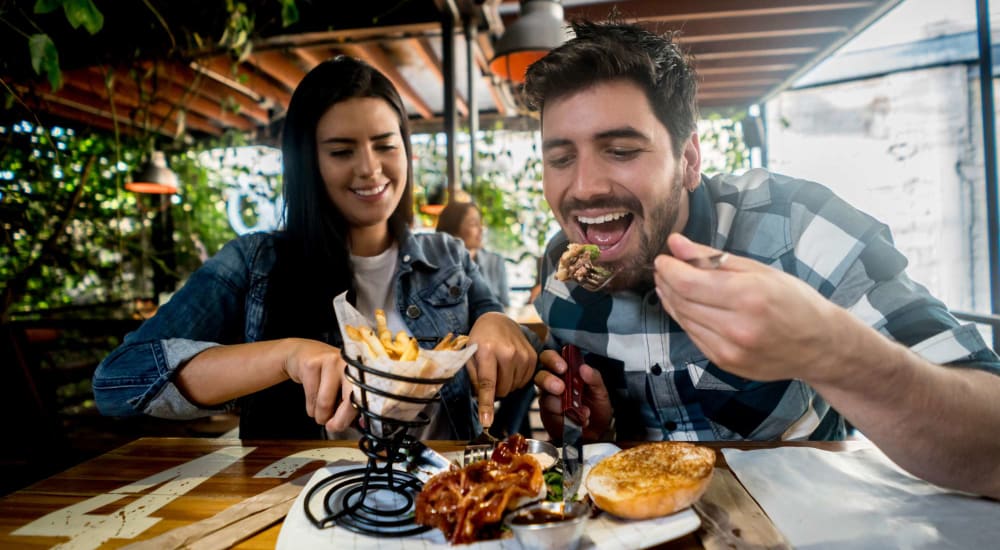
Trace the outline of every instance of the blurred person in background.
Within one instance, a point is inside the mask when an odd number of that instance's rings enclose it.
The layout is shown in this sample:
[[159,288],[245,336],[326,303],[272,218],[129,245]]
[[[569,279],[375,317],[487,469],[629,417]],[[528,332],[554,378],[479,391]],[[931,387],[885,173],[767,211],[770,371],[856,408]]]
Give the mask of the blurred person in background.
[[436,228],[437,232],[444,232],[459,238],[463,241],[472,258],[478,265],[485,279],[499,301],[506,307],[510,307],[509,288],[507,280],[506,261],[504,257],[483,248],[484,227],[481,209],[474,202],[452,201],[447,204],[438,217]]
[[[510,307],[505,257],[483,248],[484,224],[481,210],[475,203],[466,201],[450,201],[438,216],[436,231],[453,235],[463,241],[473,259],[477,263],[484,278],[500,302],[506,307]],[[536,394],[534,386],[528,385],[499,400],[494,425],[490,431],[498,438],[517,432],[527,437],[532,437],[529,418],[529,411]]]

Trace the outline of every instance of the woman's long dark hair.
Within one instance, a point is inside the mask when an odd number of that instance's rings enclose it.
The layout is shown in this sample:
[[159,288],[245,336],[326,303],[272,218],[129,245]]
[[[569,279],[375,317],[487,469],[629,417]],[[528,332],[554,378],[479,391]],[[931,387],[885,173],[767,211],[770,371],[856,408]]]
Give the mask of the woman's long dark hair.
[[[339,347],[341,343],[331,300],[337,295],[353,289],[353,271],[350,264],[348,243],[349,225],[343,214],[329,197],[318,166],[316,131],[319,120],[334,104],[353,98],[376,98],[385,100],[396,112],[407,159],[406,182],[401,200],[389,220],[390,231],[398,239],[407,232],[413,217],[411,144],[407,113],[398,92],[385,76],[363,61],[339,55],[320,64],[307,74],[295,89],[288,108],[282,132],[284,215],[285,228],[275,238],[277,263],[269,275],[262,339],[300,337],[325,341]],[[241,437],[318,437],[322,430],[304,413],[304,399],[301,386],[288,381],[242,399]]]
[[383,74],[364,62],[350,57],[339,56],[322,63],[307,74],[293,93],[286,116],[282,136],[282,148],[284,172],[285,232],[289,240],[300,245],[303,258],[314,261],[313,268],[320,268],[329,274],[331,267],[344,274],[344,267],[349,269],[347,241],[348,225],[346,219],[329,197],[319,170],[317,155],[316,128],[321,116],[335,104],[351,98],[377,98],[385,100],[396,112],[407,159],[406,184],[401,200],[390,218],[390,229],[397,236],[412,223],[413,216],[411,142],[407,115],[403,102],[393,85]]

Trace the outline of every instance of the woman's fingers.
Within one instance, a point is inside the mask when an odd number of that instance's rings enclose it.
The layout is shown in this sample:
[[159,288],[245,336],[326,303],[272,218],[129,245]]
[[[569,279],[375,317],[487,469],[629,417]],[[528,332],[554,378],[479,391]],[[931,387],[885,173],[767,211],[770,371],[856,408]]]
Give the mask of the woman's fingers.
[[358,416],[358,411],[353,405],[350,399],[350,395],[352,390],[352,385],[348,380],[344,379],[341,388],[341,397],[340,402],[334,414],[330,420],[326,422],[326,429],[329,431],[337,432],[346,430]]
[[324,358],[320,371],[320,377],[314,401],[313,417],[317,423],[324,424],[333,416],[335,406],[338,400],[342,382],[345,363],[337,356]]

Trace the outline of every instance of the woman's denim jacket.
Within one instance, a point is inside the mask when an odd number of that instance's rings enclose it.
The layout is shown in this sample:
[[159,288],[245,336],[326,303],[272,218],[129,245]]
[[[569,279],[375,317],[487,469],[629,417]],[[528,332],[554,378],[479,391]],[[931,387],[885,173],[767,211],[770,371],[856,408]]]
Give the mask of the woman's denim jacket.
[[[232,409],[233,403],[214,409],[200,408],[186,399],[173,382],[177,370],[196,354],[213,346],[261,340],[264,320],[264,305],[270,273],[276,259],[272,234],[255,232],[232,241],[194,273],[183,287],[146,322],[125,337],[124,342],[98,366],[93,379],[93,388],[97,406],[104,415],[125,416],[142,414],[169,419],[192,419]],[[467,334],[476,318],[487,312],[503,311],[460,240],[443,233],[407,234],[401,239],[395,291],[397,306],[411,334],[418,337],[443,336],[449,332]],[[455,439],[471,438],[480,428],[474,409],[467,375],[463,368],[440,392]]]

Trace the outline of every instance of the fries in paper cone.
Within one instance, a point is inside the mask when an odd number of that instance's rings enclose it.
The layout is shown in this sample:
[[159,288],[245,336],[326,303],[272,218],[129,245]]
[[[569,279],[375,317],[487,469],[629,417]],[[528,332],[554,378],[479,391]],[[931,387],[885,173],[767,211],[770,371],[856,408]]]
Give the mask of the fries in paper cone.
[[[421,349],[416,339],[401,331],[394,336],[387,326],[385,314],[382,310],[375,310],[375,328],[371,322],[346,301],[346,292],[334,298],[334,307],[344,342],[343,354],[375,370],[405,377],[428,379],[448,379],[461,369],[476,351],[477,345],[468,343],[468,336],[447,334],[433,349]],[[441,387],[441,383],[413,383],[396,380],[365,372],[365,384],[396,396],[424,399],[432,397]],[[367,396],[368,410],[376,415],[407,421],[413,420],[426,405],[422,403],[412,403],[368,391]],[[362,403],[361,387],[355,386],[352,390],[356,403]],[[357,368],[347,365],[352,375],[358,375]]]

